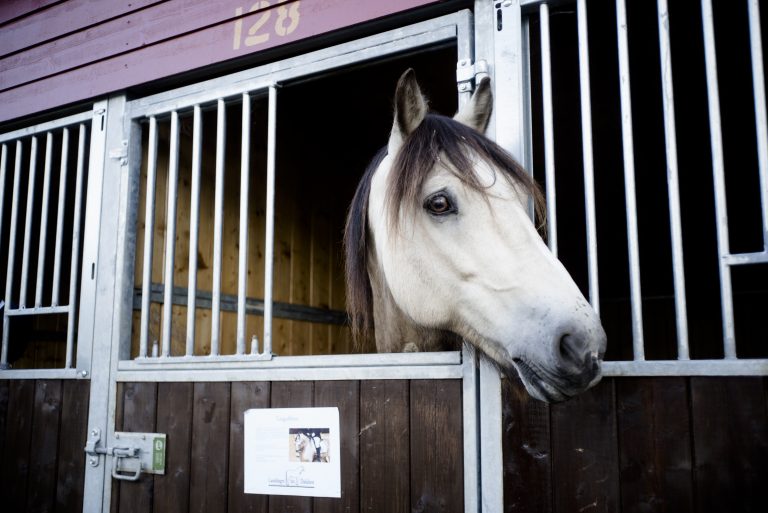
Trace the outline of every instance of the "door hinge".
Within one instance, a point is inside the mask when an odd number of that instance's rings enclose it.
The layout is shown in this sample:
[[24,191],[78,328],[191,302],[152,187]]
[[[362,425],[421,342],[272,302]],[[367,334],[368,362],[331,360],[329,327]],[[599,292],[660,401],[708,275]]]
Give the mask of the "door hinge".
[[116,432],[114,436],[116,443],[116,447],[105,447],[101,445],[101,429],[94,428],[89,431],[89,436],[84,450],[88,457],[88,464],[96,468],[100,463],[100,455],[112,456],[112,477],[116,479],[132,481],[138,480],[141,473],[160,474],[165,474],[165,460],[166,434],[150,433]]
[[463,59],[458,61],[456,74],[458,87],[459,92],[471,92],[474,87],[473,83],[489,74],[487,60],[478,60],[474,63],[468,59]]

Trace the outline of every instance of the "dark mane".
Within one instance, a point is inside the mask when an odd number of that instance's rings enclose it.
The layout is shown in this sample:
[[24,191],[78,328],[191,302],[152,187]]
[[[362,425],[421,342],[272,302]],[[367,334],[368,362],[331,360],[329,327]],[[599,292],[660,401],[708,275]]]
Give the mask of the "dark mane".
[[[476,159],[480,159],[494,169],[500,170],[503,178],[531,195],[538,220],[544,220],[544,199],[535,181],[503,148],[473,129],[448,117],[430,113],[407,138],[396,156],[388,186],[387,202],[392,216],[390,222],[396,227],[402,208],[419,208],[421,201],[420,195],[424,182],[439,159],[460,179],[475,190],[481,191],[485,188],[475,171]],[[349,210],[345,227],[344,240],[347,309],[353,338],[360,345],[370,338],[373,331],[373,297],[367,269],[368,240],[367,213],[372,176],[387,154],[387,148],[383,147],[373,158],[358,186]]]

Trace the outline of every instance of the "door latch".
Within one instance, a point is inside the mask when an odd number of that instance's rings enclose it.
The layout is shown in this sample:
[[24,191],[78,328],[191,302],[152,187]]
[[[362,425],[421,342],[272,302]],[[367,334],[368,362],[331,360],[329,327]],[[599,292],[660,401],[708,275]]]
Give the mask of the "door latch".
[[116,443],[116,447],[106,447],[101,445],[101,430],[95,427],[89,431],[89,436],[84,450],[89,457],[88,462],[91,466],[96,467],[100,464],[100,455],[112,456],[112,477],[120,480],[137,481],[142,473],[165,474],[165,462],[166,434],[150,433],[116,432],[114,436]]

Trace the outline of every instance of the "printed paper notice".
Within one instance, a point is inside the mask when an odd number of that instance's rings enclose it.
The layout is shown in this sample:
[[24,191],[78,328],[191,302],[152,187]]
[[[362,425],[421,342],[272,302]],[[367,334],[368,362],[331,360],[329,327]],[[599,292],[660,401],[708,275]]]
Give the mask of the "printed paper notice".
[[244,428],[244,493],[325,497],[341,497],[339,415],[338,407],[290,408],[254,409],[245,411]]

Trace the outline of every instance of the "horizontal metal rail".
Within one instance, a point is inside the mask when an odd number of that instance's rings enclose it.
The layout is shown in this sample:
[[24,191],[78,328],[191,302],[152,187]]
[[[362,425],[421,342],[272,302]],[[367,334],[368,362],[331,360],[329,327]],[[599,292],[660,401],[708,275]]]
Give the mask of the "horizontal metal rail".
[[[325,324],[346,325],[348,320],[346,312],[342,311],[308,306],[281,302],[273,302],[273,316],[284,319]],[[264,315],[265,309],[265,302],[260,299],[246,297],[244,305],[246,315]],[[220,311],[238,312],[238,299],[237,295],[221,294],[220,299]],[[196,308],[212,309],[212,292],[198,290],[194,295]],[[187,306],[189,299],[189,290],[181,287],[174,287],[171,296],[173,305],[182,306]],[[164,285],[153,283],[149,289],[148,303],[164,303]],[[136,288],[134,290],[133,309],[142,310],[142,289]]]

